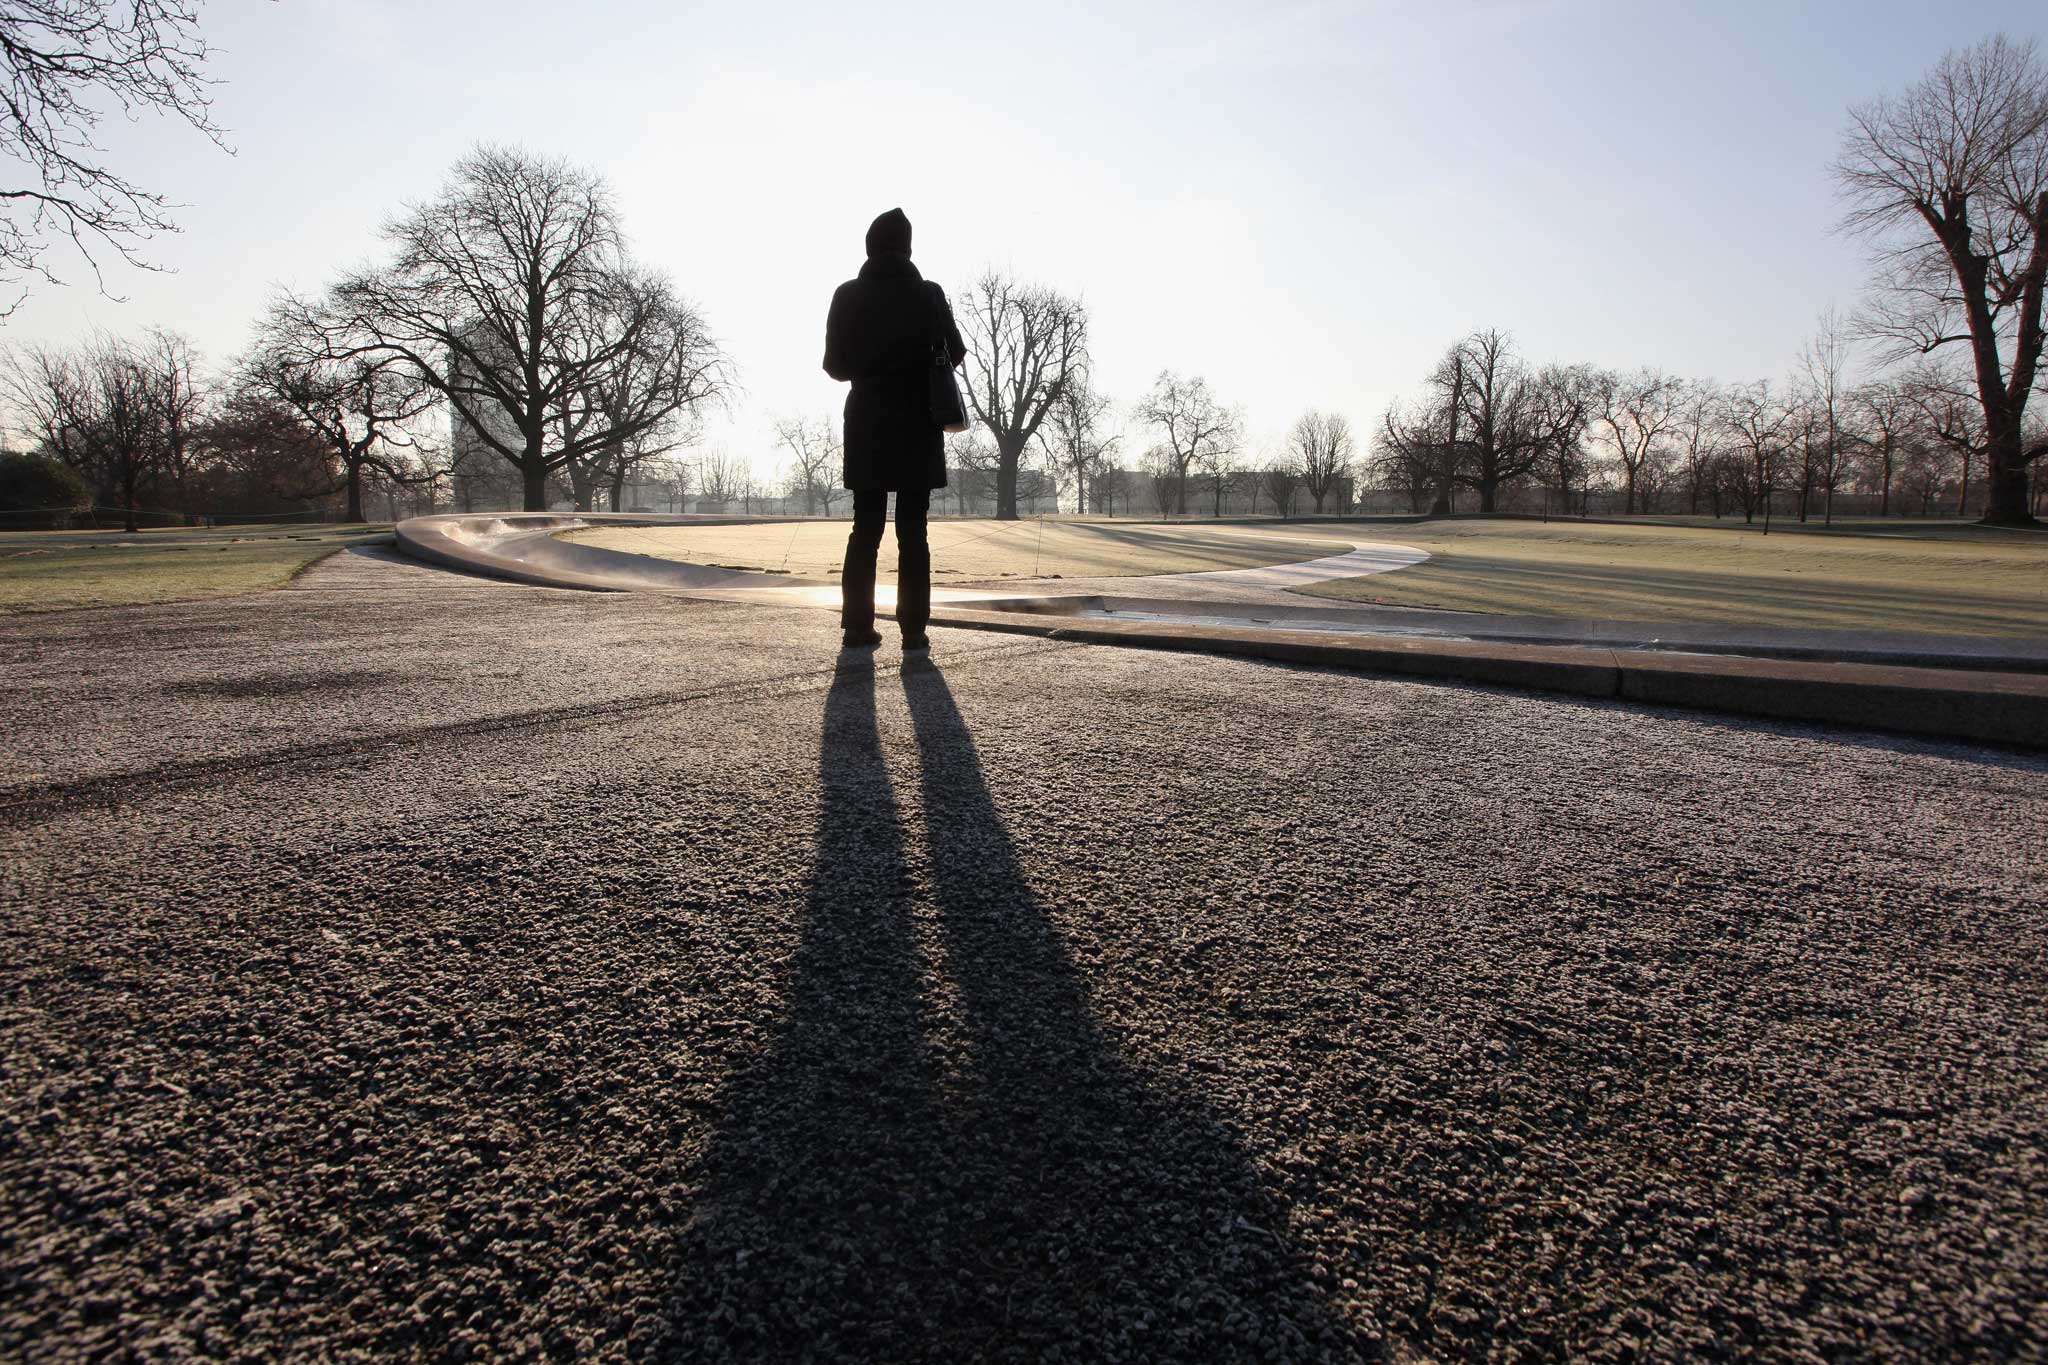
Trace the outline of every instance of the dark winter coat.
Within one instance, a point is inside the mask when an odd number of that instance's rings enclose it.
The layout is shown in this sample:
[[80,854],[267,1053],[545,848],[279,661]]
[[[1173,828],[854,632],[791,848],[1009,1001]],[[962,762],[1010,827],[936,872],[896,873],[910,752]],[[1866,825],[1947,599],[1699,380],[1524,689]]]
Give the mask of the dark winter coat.
[[934,343],[942,337],[955,367],[964,361],[966,350],[942,288],[923,279],[906,254],[879,254],[866,261],[857,278],[842,284],[834,294],[828,317],[824,369],[833,379],[852,382],[844,410],[844,485],[854,491],[930,490],[947,484],[943,430],[931,416],[929,371]]

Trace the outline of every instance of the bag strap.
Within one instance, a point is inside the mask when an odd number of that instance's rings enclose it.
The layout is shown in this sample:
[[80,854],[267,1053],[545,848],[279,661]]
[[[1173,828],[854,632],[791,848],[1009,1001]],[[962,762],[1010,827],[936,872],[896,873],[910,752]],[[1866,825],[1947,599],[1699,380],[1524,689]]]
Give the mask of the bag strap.
[[942,287],[932,281],[923,281],[930,291],[932,346],[935,355],[943,354],[948,368],[951,369],[951,357],[947,345],[945,322],[951,311]]

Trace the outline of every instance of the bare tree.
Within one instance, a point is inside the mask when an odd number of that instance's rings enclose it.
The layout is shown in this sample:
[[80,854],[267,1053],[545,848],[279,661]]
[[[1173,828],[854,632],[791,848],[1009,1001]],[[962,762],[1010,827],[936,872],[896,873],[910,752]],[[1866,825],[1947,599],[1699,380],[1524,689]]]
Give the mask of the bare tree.
[[[1265,489],[1265,475],[1274,458],[1286,459],[1282,456],[1254,459],[1239,465],[1231,479],[1232,497],[1241,497],[1246,511],[1256,514]],[[1296,486],[1298,490],[1299,483],[1297,475]]]
[[1200,460],[1200,470],[1207,480],[1212,499],[1212,516],[1220,520],[1227,492],[1240,477],[1241,471],[1238,449],[1234,443],[1217,443],[1206,451]]
[[1953,344],[1965,346],[1985,437],[1988,523],[2027,523],[2027,468],[2048,446],[2027,443],[2026,406],[2035,386],[2043,344],[2043,294],[2048,282],[2048,77],[2034,40],[2015,41],[2001,35],[1945,55],[1930,73],[1905,90],[1854,109],[1834,171],[1850,209],[1845,222],[1880,244],[1882,272],[1864,325],[1900,352],[1926,354]]
[[[704,405],[724,394],[724,360],[696,313],[677,300],[665,276],[629,264],[612,275],[610,295],[592,294],[576,318],[584,350],[609,357],[590,371],[582,402],[562,403],[557,413],[565,449],[574,452],[564,461],[578,509],[589,510],[598,484],[609,483],[612,510],[618,511],[624,487],[634,468],[695,438]],[[593,445],[576,439],[593,426],[609,436]]]
[[1900,461],[1899,482],[1903,498],[1918,501],[1920,516],[1933,516],[1936,511],[1935,502],[1952,475],[1957,463],[1957,454],[1954,448],[1934,439],[1909,444]]
[[[1850,339],[1836,310],[1831,306],[1821,312],[1816,331],[1803,348],[1799,362],[1815,420],[1814,458],[1808,461],[1808,469],[1820,477],[1824,490],[1824,524],[1832,525],[1832,497],[1841,477],[1843,460],[1843,408],[1847,391],[1846,373],[1850,352]],[[1805,498],[1802,494],[1801,519],[1806,519]]]
[[439,198],[411,208],[384,230],[398,250],[391,265],[346,278],[334,291],[337,313],[348,329],[334,359],[383,353],[401,357],[444,396],[466,437],[503,457],[520,471],[527,510],[545,510],[550,474],[658,431],[726,391],[728,366],[698,315],[678,299],[666,279],[628,260],[609,189],[596,173],[513,149],[482,146],[461,159]]
[[1717,458],[1721,451],[1718,413],[1723,400],[1719,387],[1711,381],[1681,381],[1670,428],[1686,483],[1688,515],[1697,515],[1702,497],[1710,498],[1717,519],[1720,511],[1720,499],[1715,477]]
[[1184,477],[1172,453],[1163,445],[1148,447],[1142,458],[1141,477],[1142,484],[1158,514],[1163,517],[1173,514],[1178,503],[1184,505]]
[[1757,511],[1764,511],[1766,531],[1770,523],[1771,500],[1782,477],[1786,450],[1786,433],[1794,414],[1772,391],[1767,380],[1734,386],[1724,389],[1720,420],[1732,452],[1738,456],[1728,488],[1744,512],[1746,523],[1753,522]]
[[1304,483],[1303,469],[1305,461],[1296,448],[1291,448],[1267,463],[1259,473],[1260,485],[1267,498],[1273,503],[1275,514],[1283,517],[1292,515],[1296,497]]
[[1456,410],[1448,404],[1426,409],[1412,418],[1398,402],[1388,406],[1374,440],[1372,470],[1382,486],[1403,493],[1411,513],[1441,515],[1449,512],[1449,473],[1454,447],[1452,437]]
[[1904,392],[1925,432],[1952,452],[1958,472],[1956,515],[1967,515],[1972,471],[1988,455],[1990,444],[1984,425],[1981,404],[1971,390],[1970,381],[1951,367],[1937,364],[1924,364],[1913,368],[1903,379]]
[[1120,497],[1128,505],[1131,500],[1131,472],[1106,458],[1096,466],[1091,476],[1091,506],[1103,515],[1113,517],[1117,515],[1117,505]]
[[[1135,419],[1158,430],[1163,440],[1153,449],[1164,462],[1171,489],[1171,507],[1162,505],[1161,512],[1186,515],[1190,473],[1197,469],[1210,469],[1235,452],[1242,435],[1240,415],[1218,403],[1202,377],[1183,378],[1170,371],[1161,371],[1148,395],[1134,408]],[[1218,470],[1219,512],[1221,474]]]
[[1573,454],[1587,425],[1592,382],[1582,369],[1556,366],[1530,368],[1514,351],[1510,338],[1496,329],[1476,331],[1452,346],[1428,378],[1431,400],[1411,419],[1397,405],[1384,416],[1378,444],[1381,472],[1411,490],[1412,502],[1426,483],[1435,486],[1434,515],[1450,511],[1453,483],[1477,492],[1482,515],[1496,512],[1501,489]]
[[668,503],[670,513],[680,513],[687,503],[694,476],[690,461],[671,455],[665,455],[649,460],[644,470],[646,476]]
[[[1413,437],[1434,433],[1438,441],[1429,461],[1433,465],[1434,493],[1429,510],[1432,515],[1448,514],[1454,507],[1458,468],[1467,446],[1460,436],[1470,428],[1465,424],[1466,401],[1469,389],[1470,356],[1464,344],[1454,345],[1430,375],[1426,385],[1433,397],[1426,407],[1429,425],[1411,433]],[[1429,447],[1416,444],[1417,458]]]
[[236,367],[236,387],[282,407],[329,452],[339,475],[327,491],[346,490],[346,521],[364,521],[364,479],[378,473],[393,483],[430,482],[446,471],[435,465],[424,471],[407,470],[398,453],[415,445],[407,426],[435,406],[436,392],[408,365],[391,353],[360,353],[336,359],[336,323],[313,303],[284,293],[274,299],[259,329],[256,342]]
[[1864,383],[1849,392],[1846,403],[1855,431],[1851,439],[1868,453],[1875,466],[1880,494],[1879,516],[1890,516],[1892,489],[1900,456],[1915,428],[1918,410],[1902,381],[1894,378]]
[[967,515],[970,509],[978,509],[984,501],[992,502],[1000,455],[983,430],[971,428],[956,440],[948,442],[948,483],[955,500],[956,515]]
[[1300,483],[1313,499],[1316,513],[1323,513],[1327,499],[1351,473],[1354,456],[1354,444],[1348,420],[1340,414],[1311,409],[1296,421],[1289,438],[1292,462]]
[[1803,524],[1807,520],[1809,505],[1821,467],[1819,456],[1822,441],[1820,436],[1821,422],[1818,406],[1811,393],[1802,390],[1796,379],[1787,389],[1785,399],[1788,422],[1786,430],[1788,449],[1797,449],[1799,474],[1795,507],[1798,521]]
[[1084,366],[1077,369],[1055,401],[1038,436],[1048,459],[1053,463],[1063,485],[1071,483],[1076,493],[1075,512],[1085,514],[1089,509],[1089,490],[1092,478],[1119,445],[1122,437],[1107,431],[1107,418],[1112,405],[1108,398],[1094,392],[1090,371]]
[[[138,251],[156,233],[176,231],[168,200],[108,166],[94,135],[103,116],[115,106],[130,120],[144,113],[175,117],[222,146],[222,130],[213,122],[204,67],[213,54],[198,34],[197,5],[190,0],[8,0],[0,9],[0,72],[4,72],[5,98],[0,103],[0,154],[25,169],[23,182],[0,190],[0,274],[13,284],[30,277],[59,282],[42,258],[52,240],[64,239],[76,247],[104,286],[99,253],[109,248],[131,266],[154,268]],[[0,313],[11,313],[24,295],[19,293]]]
[[1648,510],[1646,496],[1639,506],[1638,492],[1666,454],[1664,440],[1679,416],[1682,387],[1680,381],[1647,366],[1625,374],[1599,370],[1590,376],[1588,406],[1593,425],[1614,454],[1623,472],[1625,516]]
[[1507,334],[1486,328],[1459,342],[1439,366],[1438,375],[1454,369],[1460,374],[1459,399],[1452,412],[1462,418],[1463,436],[1453,430],[1449,443],[1454,456],[1453,479],[1478,493],[1481,514],[1495,513],[1500,488],[1535,471],[1555,448],[1576,444],[1585,427],[1588,413],[1587,382],[1582,372],[1554,366],[1533,370],[1518,357]]
[[986,430],[996,449],[996,516],[1007,521],[1017,519],[1017,476],[1025,453],[1068,385],[1082,373],[1087,361],[1087,315],[1081,302],[1044,286],[1023,284],[992,269],[974,283],[966,309],[958,317],[969,352],[967,399],[974,419]]
[[277,512],[296,502],[299,510],[313,512],[332,499],[332,451],[280,403],[231,385],[208,413],[194,440],[204,450],[195,484],[209,509],[227,513]]
[[821,504],[825,516],[831,516],[833,501],[838,491],[842,454],[838,425],[829,419],[812,420],[790,415],[776,421],[775,431],[778,444],[790,454],[793,464],[791,485],[803,501],[806,516],[816,514]]
[[384,458],[364,469],[365,499],[381,496],[384,502],[384,519],[395,522],[431,509],[440,478],[447,473],[447,451],[440,444],[422,436],[413,439],[409,446],[393,445],[385,451]]
[[1580,440],[1556,440],[1548,445],[1532,473],[1546,493],[1546,507],[1553,496],[1561,515],[1587,515],[1594,474],[1593,464]]
[[181,441],[190,440],[192,416],[168,382],[154,335],[142,345],[104,333],[75,348],[25,347],[8,353],[0,380],[31,440],[91,481],[99,501],[120,503],[126,531],[138,531],[142,491],[173,471]]
[[713,502],[723,512],[735,501],[741,501],[750,495],[752,474],[749,463],[722,446],[705,453],[697,462],[700,504]]

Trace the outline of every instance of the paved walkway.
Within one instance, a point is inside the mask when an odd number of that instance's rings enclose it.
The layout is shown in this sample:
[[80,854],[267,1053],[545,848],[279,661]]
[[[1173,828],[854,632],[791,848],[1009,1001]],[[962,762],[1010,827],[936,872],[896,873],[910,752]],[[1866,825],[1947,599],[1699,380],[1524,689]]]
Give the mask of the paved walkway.
[[1507,692],[937,629],[936,669],[901,672],[893,649],[840,661],[828,613],[637,594],[574,593],[483,582],[351,553],[283,591],[236,601],[2,620],[0,858],[0,1356],[947,1359],[1947,1359],[2027,1356],[2048,1334],[2047,762],[1995,752]]

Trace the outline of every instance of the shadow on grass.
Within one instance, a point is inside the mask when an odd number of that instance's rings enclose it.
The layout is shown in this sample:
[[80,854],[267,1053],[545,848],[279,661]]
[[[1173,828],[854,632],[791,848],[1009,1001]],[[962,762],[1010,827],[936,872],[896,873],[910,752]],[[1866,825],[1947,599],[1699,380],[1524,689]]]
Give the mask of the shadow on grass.
[[1307,589],[1310,595],[1347,598],[1386,597],[1462,610],[1619,619],[1671,619],[1830,629],[1879,629],[2001,636],[2048,634],[2048,601],[1891,584],[1869,584],[1785,574],[1781,583],[1754,576],[1693,570],[1536,564],[1467,557],[1439,549],[1428,562],[1397,571]]
[[916,736],[939,961],[921,962],[914,918],[923,914],[876,722],[872,672],[841,672],[825,702],[818,855],[783,1023],[773,1044],[730,1090],[683,1236],[674,1308],[656,1353],[692,1358],[1019,1359],[1130,1357],[1339,1359],[1373,1353],[1328,1313],[1281,1226],[1282,1213],[1227,1130],[1199,1099],[1132,1072],[1094,1019],[1084,982],[1028,882],[985,783],[977,750],[940,671],[929,667],[903,676]]
[[1107,540],[1172,553],[1192,567],[1153,571],[1157,573],[1181,573],[1233,569],[1269,567],[1342,553],[1351,548],[1350,542],[1305,534],[1305,541],[1320,542],[1276,551],[1276,557],[1261,553],[1257,541],[1236,541],[1225,545],[1187,534],[1211,529],[1205,526],[1177,524],[1169,528],[1125,527],[1092,524],[1089,529]]

